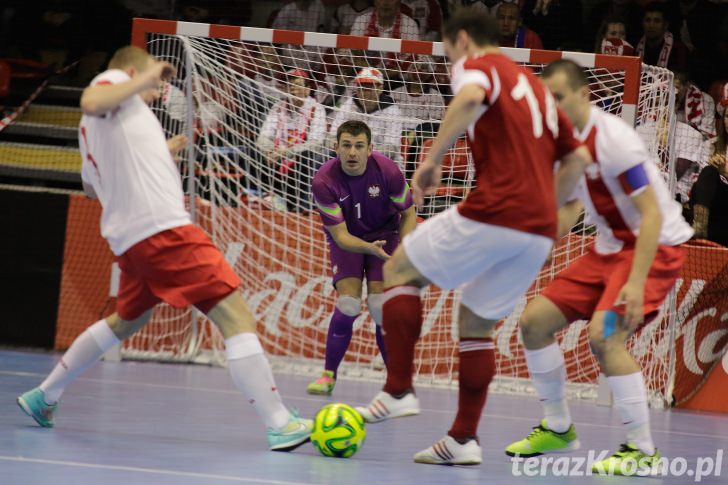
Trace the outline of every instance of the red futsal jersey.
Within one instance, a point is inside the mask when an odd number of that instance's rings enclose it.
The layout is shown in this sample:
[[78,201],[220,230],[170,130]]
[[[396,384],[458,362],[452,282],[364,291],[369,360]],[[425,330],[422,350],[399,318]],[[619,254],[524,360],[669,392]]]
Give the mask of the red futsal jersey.
[[554,239],[557,231],[557,212],[554,182],[554,162],[574,150],[581,144],[574,137],[572,124],[558,108],[551,94],[529,69],[521,67],[502,54],[486,54],[480,56],[462,58],[452,66],[452,88],[456,95],[464,86],[475,84],[485,89],[485,98],[480,115],[467,129],[474,160],[476,181],[475,187],[458,207],[460,215],[477,221],[548,237]]

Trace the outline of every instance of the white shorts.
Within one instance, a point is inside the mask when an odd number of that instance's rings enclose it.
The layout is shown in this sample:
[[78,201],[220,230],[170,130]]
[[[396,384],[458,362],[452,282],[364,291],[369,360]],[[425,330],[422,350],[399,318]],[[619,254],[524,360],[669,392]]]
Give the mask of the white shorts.
[[462,286],[462,304],[482,318],[496,320],[508,315],[521,297],[528,289],[540,271],[553,245],[553,241],[547,237],[471,220],[460,215],[455,206],[421,224],[403,240],[403,248],[408,258],[418,271],[434,284],[444,289],[451,289]]

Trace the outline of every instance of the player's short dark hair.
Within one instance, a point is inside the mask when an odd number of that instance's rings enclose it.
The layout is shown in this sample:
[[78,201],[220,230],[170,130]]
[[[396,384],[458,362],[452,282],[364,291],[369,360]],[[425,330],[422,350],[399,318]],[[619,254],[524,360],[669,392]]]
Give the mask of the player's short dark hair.
[[567,77],[569,85],[573,90],[577,90],[585,86],[589,86],[589,81],[586,72],[580,65],[573,61],[568,59],[559,59],[547,65],[543,70],[540,75],[544,79],[549,78],[559,72],[564,72]]
[[362,133],[366,135],[368,145],[371,144],[371,131],[367,124],[362,121],[354,120],[350,120],[344,122],[338,127],[336,137],[337,142],[339,141],[342,134],[345,133],[351,134],[352,136],[356,136]]
[[459,31],[465,31],[475,43],[480,46],[498,46],[499,42],[499,31],[497,21],[492,17],[480,11],[475,10],[471,8],[461,8],[446,21],[442,31],[443,37],[451,43],[455,43]]

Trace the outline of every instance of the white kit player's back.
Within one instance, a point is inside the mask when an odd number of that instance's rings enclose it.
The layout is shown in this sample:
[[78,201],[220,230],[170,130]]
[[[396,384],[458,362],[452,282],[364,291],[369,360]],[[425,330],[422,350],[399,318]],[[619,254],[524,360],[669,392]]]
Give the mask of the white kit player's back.
[[[103,207],[101,231],[116,255],[121,254],[137,242],[164,230],[191,223],[190,218],[184,206],[184,197],[179,173],[167,146],[163,130],[157,118],[139,96],[133,96],[122,103],[118,108],[101,116],[83,115],[79,131],[79,144],[83,160],[82,169],[82,180],[93,187]],[[92,81],[92,85],[121,83],[131,79],[124,71],[112,69],[101,74]]]

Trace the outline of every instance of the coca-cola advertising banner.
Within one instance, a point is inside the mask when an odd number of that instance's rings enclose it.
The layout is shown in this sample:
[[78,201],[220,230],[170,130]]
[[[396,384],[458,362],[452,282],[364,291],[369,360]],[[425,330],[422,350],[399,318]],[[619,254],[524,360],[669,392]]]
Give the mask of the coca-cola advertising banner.
[[[328,322],[334,301],[326,243],[319,219],[315,215],[283,213],[249,207],[223,208],[198,205],[200,223],[211,235],[243,280],[243,292],[258,321],[258,329],[265,348],[271,354],[322,359]],[[631,340],[631,350],[643,367],[648,387],[662,394],[671,392],[678,407],[698,391],[715,362],[720,360],[728,343],[728,249],[688,244],[688,257],[674,297],[665,302],[658,317]],[[95,202],[72,196],[68,223],[62,294],[68,294],[70,304],[60,301],[56,348],[63,349],[96,318],[108,301],[109,270],[89,272],[89,257],[69,257],[74,254],[93,254],[93,268],[111,267],[112,257],[98,233],[98,207]],[[445,292],[433,287],[423,293],[425,320],[416,360],[418,374],[446,377],[457,372],[456,326],[450,324],[457,319],[457,292]],[[595,383],[600,370],[589,349],[586,337],[586,322],[577,322],[561,333],[559,341],[564,352],[571,382]],[[512,315],[498,325],[495,337],[500,375],[528,378],[517,324],[519,316],[528,301],[524,298]],[[368,364],[377,354],[370,320],[365,312],[358,320],[348,358]],[[585,245],[578,235],[560,240],[553,263],[559,268],[579,255]],[[529,297],[549,283],[547,270],[529,292]],[[674,351],[676,380],[671,391],[669,362]]]

